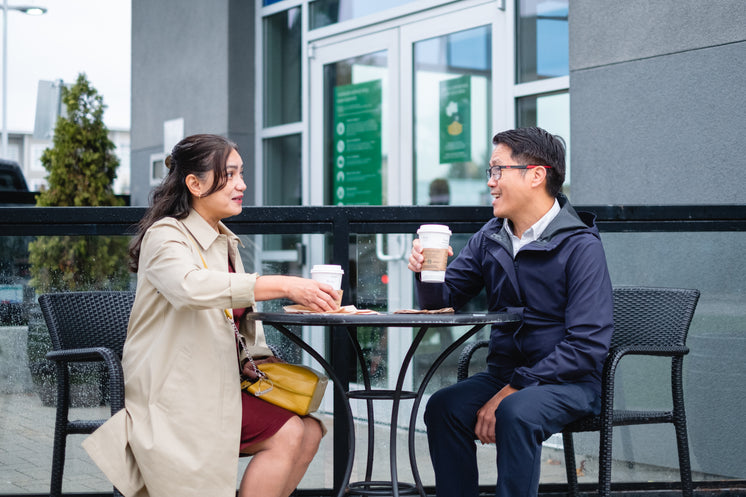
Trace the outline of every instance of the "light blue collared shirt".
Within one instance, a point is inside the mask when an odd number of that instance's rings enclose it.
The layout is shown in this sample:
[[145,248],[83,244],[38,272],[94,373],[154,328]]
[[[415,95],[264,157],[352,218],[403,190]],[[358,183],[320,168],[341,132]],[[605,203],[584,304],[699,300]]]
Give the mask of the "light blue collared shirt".
[[555,199],[553,205],[548,212],[537,221],[537,222],[524,232],[522,237],[517,237],[513,232],[509,222],[505,221],[504,226],[511,239],[513,251],[513,257],[515,257],[519,250],[530,243],[538,239],[553,219],[558,215],[561,210],[557,199]]

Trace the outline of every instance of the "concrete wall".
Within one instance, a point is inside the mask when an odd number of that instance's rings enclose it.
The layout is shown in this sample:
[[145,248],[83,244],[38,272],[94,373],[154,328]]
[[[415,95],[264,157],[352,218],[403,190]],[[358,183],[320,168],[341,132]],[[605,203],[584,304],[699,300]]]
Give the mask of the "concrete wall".
[[[572,199],[575,204],[746,204],[743,176],[746,166],[743,150],[746,119],[746,5],[742,0],[602,2],[595,0],[572,0],[570,11],[570,87],[572,155]],[[613,284],[698,287],[702,293],[690,334],[691,355],[685,359],[685,392],[693,470],[738,478],[746,477],[746,461],[742,456],[746,428],[738,420],[746,407],[746,394],[742,387],[746,349],[746,307],[744,303],[744,266],[741,255],[744,239],[741,233],[633,234],[605,234],[604,239]],[[627,461],[673,467],[678,466],[673,428],[669,425],[615,429],[614,457]],[[670,404],[667,365],[635,360],[622,367],[617,400],[631,408],[667,408]],[[597,452],[597,437],[579,437],[578,450],[587,453]]]
[[[169,119],[184,118],[184,136],[196,133],[213,133],[226,136],[238,143],[244,162],[253,159],[254,45],[254,3],[238,0],[215,0],[208,2],[197,0],[132,0],[132,50],[131,177],[132,205],[147,205],[149,189],[149,156],[163,151],[163,123]],[[253,203],[253,189],[247,189],[245,203]],[[246,168],[249,175],[253,168]]]
[[740,179],[746,164],[741,153],[746,110],[746,9],[742,0],[639,2],[600,2],[592,0],[573,0],[570,12],[570,73],[573,199],[576,204],[674,204],[745,203],[746,193]]

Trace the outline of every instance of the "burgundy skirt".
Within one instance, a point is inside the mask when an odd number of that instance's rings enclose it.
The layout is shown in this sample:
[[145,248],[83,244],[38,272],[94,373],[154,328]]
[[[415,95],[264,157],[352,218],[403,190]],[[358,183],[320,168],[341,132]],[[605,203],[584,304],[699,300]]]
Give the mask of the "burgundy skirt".
[[272,404],[242,390],[242,422],[240,452],[243,453],[247,447],[268,439],[276,433],[295,413]]

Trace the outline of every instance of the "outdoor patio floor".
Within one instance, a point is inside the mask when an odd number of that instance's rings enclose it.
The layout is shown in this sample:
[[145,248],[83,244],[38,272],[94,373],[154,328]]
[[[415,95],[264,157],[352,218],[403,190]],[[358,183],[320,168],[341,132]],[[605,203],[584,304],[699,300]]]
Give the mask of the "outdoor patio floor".
[[[0,495],[41,495],[48,493],[51,463],[55,408],[43,405],[35,393],[0,394],[0,468]],[[95,495],[110,492],[110,484],[79,445],[84,436],[74,435],[69,437],[63,491],[67,495],[82,494]],[[323,441],[319,452],[299,487],[303,495],[328,495],[315,489],[328,489],[332,487],[332,425],[330,416],[322,416],[330,431]],[[669,485],[679,480],[678,471],[650,466],[630,465],[625,462],[616,462],[613,471],[613,482],[662,482]],[[542,495],[555,495],[566,482],[563,455],[560,449],[544,447],[541,473]],[[377,424],[373,480],[388,480],[388,426]],[[494,447],[480,445],[477,450],[480,463],[480,485],[493,485],[496,477]],[[357,444],[352,481],[360,480],[364,476],[367,427],[364,421],[356,422]],[[427,454],[425,434],[418,431],[416,438],[418,468],[425,486],[432,487],[434,479]],[[694,481],[710,481],[712,487],[719,487],[715,493],[700,493],[694,495],[746,495],[746,488],[738,486],[744,482],[733,482],[734,490],[725,490],[721,477],[694,473]],[[398,430],[399,473],[402,481],[412,481],[408,460],[406,430]],[[576,460],[585,473],[578,479],[582,483],[593,483],[597,481],[597,460],[588,456],[578,455]],[[71,418],[108,417],[108,407],[72,409]],[[633,495],[677,495],[664,489],[657,493],[645,492]],[[242,457],[237,478],[237,482],[248,460]]]

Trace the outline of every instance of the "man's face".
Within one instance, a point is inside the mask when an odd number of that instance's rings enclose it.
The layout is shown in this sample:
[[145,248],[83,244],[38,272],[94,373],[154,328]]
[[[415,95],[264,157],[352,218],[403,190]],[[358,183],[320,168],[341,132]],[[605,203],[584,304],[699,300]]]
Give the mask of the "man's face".
[[[493,199],[492,204],[494,217],[513,220],[531,201],[530,174],[524,174],[532,170],[508,169],[503,169],[499,180],[490,178],[487,184]],[[490,161],[490,166],[509,165],[520,165],[512,156],[512,149],[501,142],[494,148]]]

